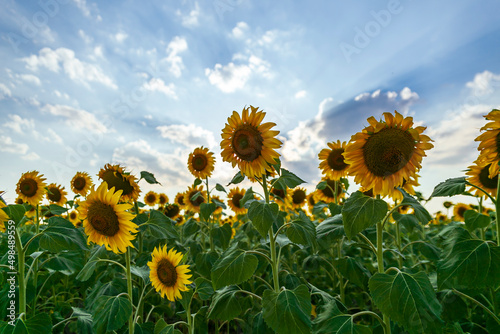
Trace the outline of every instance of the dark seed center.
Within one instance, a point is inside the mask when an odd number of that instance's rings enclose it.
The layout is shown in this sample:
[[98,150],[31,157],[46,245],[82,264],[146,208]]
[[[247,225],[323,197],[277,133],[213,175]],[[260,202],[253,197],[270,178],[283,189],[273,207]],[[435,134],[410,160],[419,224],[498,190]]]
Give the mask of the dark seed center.
[[482,167],[484,168],[480,171],[479,178],[481,185],[486,187],[487,188],[492,189],[496,189],[498,184],[498,175],[497,175],[492,178],[489,177],[489,168],[491,164],[486,165],[488,166]]
[[106,170],[103,174],[102,179],[107,182],[108,186],[108,190],[112,188],[113,187],[115,187],[115,191],[122,190],[122,196],[125,196],[130,194],[133,192],[134,188],[126,178],[116,171],[110,170]]
[[170,287],[174,286],[177,280],[177,275],[176,268],[167,260],[165,259],[159,262],[157,269],[157,274],[158,278],[165,286]]
[[251,162],[260,156],[263,146],[263,139],[258,129],[252,126],[248,125],[243,125],[238,129],[236,130],[233,136],[232,143],[233,150],[240,159]]
[[349,166],[344,162],[344,158],[342,154],[345,150],[342,148],[338,148],[332,150],[327,159],[328,165],[332,170],[336,170],[339,171],[346,169],[345,168]]
[[236,208],[241,208],[240,200],[244,197],[242,196],[244,195],[237,193],[233,195],[231,200],[233,204]]
[[171,204],[171,205],[166,206],[164,210],[164,214],[168,217],[171,218],[175,217],[179,214],[180,210],[179,206],[175,204]]
[[335,187],[335,181],[333,180],[328,180],[326,181],[328,186],[321,190],[324,195],[330,198],[334,198],[335,197],[333,192],[335,189],[336,193],[337,198],[342,192],[342,184],[341,182],[337,182],[337,184]]
[[50,193],[47,193],[48,199],[53,202],[59,202],[61,199],[62,195],[59,189],[55,187],[49,189],[50,191]]
[[38,187],[37,182],[33,179],[26,179],[21,182],[20,189],[22,194],[28,197],[31,197],[35,195],[38,189]]
[[207,167],[208,163],[208,161],[205,155],[198,154],[193,157],[191,161],[192,163],[192,167],[197,171],[202,171]]
[[96,202],[91,203],[88,209],[87,218],[89,222],[95,230],[104,235],[111,237],[115,235],[119,230],[119,221],[117,216],[113,208],[109,205],[103,203],[99,201],[94,201]]
[[303,204],[306,199],[306,193],[302,190],[298,189],[300,190],[295,190],[292,195],[292,200],[293,204]]
[[85,178],[81,177],[77,177],[73,182],[73,185],[75,189],[79,191],[83,190],[86,184],[86,182]]

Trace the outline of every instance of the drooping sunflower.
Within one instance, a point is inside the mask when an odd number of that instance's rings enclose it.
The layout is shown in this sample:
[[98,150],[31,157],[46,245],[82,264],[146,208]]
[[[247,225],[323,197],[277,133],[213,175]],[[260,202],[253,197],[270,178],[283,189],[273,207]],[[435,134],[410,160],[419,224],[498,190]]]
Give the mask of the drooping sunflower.
[[173,302],[177,299],[182,299],[182,296],[180,292],[190,290],[186,285],[193,283],[188,279],[191,277],[189,265],[179,265],[183,257],[183,254],[172,249],[168,250],[166,245],[162,247],[154,248],[152,255],[152,261],[147,263],[150,269],[150,279],[153,286],[157,292],[159,292],[162,298],[166,296],[169,301]]
[[[491,163],[486,163],[476,160],[474,165],[468,166],[469,170],[465,174],[469,175],[468,180],[470,183],[475,185],[483,189],[488,192],[491,196],[496,197],[498,182],[498,173],[492,178],[490,178],[490,172]],[[482,191],[475,187],[469,186],[469,192],[473,193],[477,196],[487,197],[487,195]]]
[[65,188],[57,184],[53,183],[52,183],[47,186],[47,190],[46,197],[50,202],[50,203],[55,204],[61,206],[65,204],[67,200],[66,197],[67,193],[65,190]]
[[337,201],[340,202],[340,199],[345,196],[344,188],[343,187],[343,183],[339,181],[336,182],[332,179],[325,177],[323,177],[321,181],[326,181],[327,186],[323,189],[317,189],[314,193],[316,197],[316,202],[321,201],[325,203],[335,203],[335,196],[337,197]]
[[454,205],[453,212],[454,219],[460,221],[464,221],[464,217],[465,211],[470,210],[473,208],[468,204],[462,203],[458,203]]
[[293,209],[299,209],[303,207],[307,202],[307,193],[304,187],[296,187],[288,192],[288,201]]
[[242,205],[241,205],[240,201],[243,197],[245,193],[245,190],[238,187],[235,187],[230,190],[227,197],[227,202],[232,211],[237,215],[241,215],[246,213],[247,209]]
[[331,179],[336,180],[340,180],[340,178],[347,176],[347,172],[348,166],[345,162],[343,154],[345,150],[346,146],[346,142],[341,143],[338,139],[337,142],[332,142],[328,143],[328,148],[322,149],[318,155],[320,161],[319,167],[322,171],[322,173]]
[[78,228],[78,227],[82,226],[82,222],[79,217],[78,211],[74,210],[72,210],[68,212],[67,217],[70,222],[76,227]]
[[193,176],[200,179],[204,179],[211,176],[214,169],[215,161],[214,154],[202,146],[203,147],[196,148],[193,152],[189,154],[187,165],[189,170]]
[[33,206],[38,205],[41,201],[46,191],[45,187],[46,187],[45,179],[42,174],[37,171],[30,171],[32,172],[27,172],[22,175],[17,184],[16,192],[20,199],[27,203]]
[[71,189],[73,193],[78,194],[84,197],[86,196],[93,184],[92,180],[89,174],[85,172],[77,172],[70,182],[71,186]]
[[144,201],[147,205],[152,207],[156,205],[159,201],[159,197],[157,193],[153,191],[150,191],[144,195]]
[[[199,213],[200,211],[200,205],[205,202],[203,187],[204,186],[195,186],[197,187],[190,186],[186,192],[185,193],[184,198],[184,202],[186,206],[186,209]],[[200,192],[201,193],[197,195],[198,192]],[[195,197],[196,194],[197,196]]]
[[122,190],[121,201],[127,202],[128,201],[137,201],[140,191],[139,187],[134,176],[130,174],[125,172],[124,168],[119,165],[106,164],[103,168],[100,169],[98,176],[101,180],[105,181],[108,185],[108,190],[114,187],[115,191]]
[[413,117],[404,117],[395,110],[395,115],[388,113],[383,114],[385,121],[377,121],[373,116],[367,119],[370,125],[352,137],[344,152],[345,163],[349,165],[348,174],[354,176],[355,182],[367,189],[372,188],[374,195],[390,196],[394,199],[401,200],[404,196],[394,188],[403,187],[407,183],[406,190],[411,190],[411,186],[417,184],[417,173],[421,166],[422,159],[425,155],[425,150],[432,149],[431,139],[423,133],[426,128],[421,126],[413,127]]
[[480,130],[485,132],[478,136],[474,141],[480,141],[478,149],[480,153],[478,160],[482,161],[486,164],[490,164],[489,171],[490,177],[492,178],[498,174],[500,168],[498,164],[500,160],[500,110],[494,108],[491,112],[484,116],[486,120],[491,121],[481,128]]
[[174,200],[175,204],[177,204],[178,205],[180,209],[184,209],[186,205],[185,201],[184,203],[185,192],[180,192],[179,194],[178,192]]
[[118,204],[121,199],[122,190],[115,191],[114,186],[109,190],[106,182],[103,182],[96,190],[93,188],[85,201],[80,203],[78,209],[85,231],[88,236],[88,243],[93,242],[99,245],[105,245],[106,249],[111,250],[117,254],[125,252],[127,247],[133,247],[131,240],[136,239],[133,233],[137,233],[138,226],[131,220],[136,216],[126,211],[134,205],[127,203]]
[[179,216],[181,211],[178,205],[174,203],[170,204],[168,204],[164,206],[163,212],[166,216],[174,220],[176,220]]
[[243,109],[241,118],[238,112],[233,111],[232,116],[228,118],[222,133],[222,140],[220,145],[222,150],[221,155],[224,161],[230,162],[234,168],[237,164],[241,172],[249,178],[259,178],[268,171],[272,173],[272,166],[281,154],[275,151],[281,147],[282,142],[274,137],[279,134],[279,131],[271,130],[276,124],[271,122],[262,123],[266,112],[258,111],[257,107],[251,106]]
[[162,206],[166,205],[169,201],[169,200],[168,196],[164,193],[160,193],[159,195],[158,193],[158,204],[159,202],[160,206]]

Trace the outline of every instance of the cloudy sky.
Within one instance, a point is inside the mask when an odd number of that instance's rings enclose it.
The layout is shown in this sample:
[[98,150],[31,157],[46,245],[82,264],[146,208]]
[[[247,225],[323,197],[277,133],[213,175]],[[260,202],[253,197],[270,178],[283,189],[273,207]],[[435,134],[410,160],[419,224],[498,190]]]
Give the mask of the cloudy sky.
[[197,1],[115,1],[59,0],[24,1],[0,0],[0,156],[0,190],[6,190],[6,199],[11,202],[16,198],[15,185],[23,172],[37,170],[44,174],[49,182],[59,183],[69,189],[69,181],[77,171],[88,171],[96,181],[99,169],[107,163],[121,163],[136,175],[143,170],[153,172],[163,186],[150,186],[141,180],[142,189],[168,193],[171,198],[193,182],[186,165],[188,154],[197,146],[209,147],[217,156],[216,169],[212,182],[227,184],[235,171],[220,158],[220,132],[232,111],[253,104],[267,112],[266,120],[275,122],[285,144],[281,150],[284,165],[314,187],[320,177],[317,154],[329,141],[346,140],[367,125],[366,118],[397,110],[424,125],[435,146],[424,160],[419,190],[428,196],[435,185],[446,178],[459,176],[477,157],[475,138],[484,122],[483,115],[500,106],[500,3],[494,0],[474,1],[301,1],[225,0]]

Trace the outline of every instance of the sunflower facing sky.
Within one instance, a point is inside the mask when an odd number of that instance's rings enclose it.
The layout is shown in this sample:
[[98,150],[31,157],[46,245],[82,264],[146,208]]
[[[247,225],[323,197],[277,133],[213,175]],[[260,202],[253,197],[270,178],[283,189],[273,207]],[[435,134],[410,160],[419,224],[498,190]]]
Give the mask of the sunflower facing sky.
[[101,168],[98,174],[99,178],[107,183],[109,188],[110,189],[114,187],[115,191],[122,190],[121,200],[125,202],[128,201],[137,201],[139,196],[140,190],[135,177],[125,172],[124,168],[118,165],[107,164],[102,168]]
[[65,204],[67,199],[66,198],[67,192],[66,192],[64,187],[61,186],[54,183],[52,183],[47,186],[47,191],[46,196],[48,200],[49,200],[51,204],[55,204],[61,206]]
[[160,294],[163,299],[166,296],[169,301],[173,302],[177,299],[182,299],[181,292],[190,290],[186,285],[193,283],[188,279],[191,277],[189,265],[179,265],[183,257],[183,254],[172,249],[167,251],[167,246],[165,245],[162,247],[155,247],[152,253],[152,261],[147,263],[150,269],[150,277],[151,283],[155,289]]
[[119,203],[122,190],[115,191],[114,187],[109,190],[106,182],[103,182],[96,190],[92,189],[86,200],[79,205],[78,210],[86,233],[88,237],[88,243],[93,242],[99,245],[105,245],[106,249],[111,250],[117,254],[125,252],[128,246],[133,247],[131,240],[136,239],[133,233],[137,233],[138,226],[131,220],[136,216],[126,211],[134,205],[127,203]]
[[[474,165],[468,166],[469,169],[466,173],[469,182],[483,189],[488,192],[491,196],[496,197],[498,182],[498,173],[492,178],[490,178],[490,172],[491,163],[486,163],[475,160]],[[473,193],[477,196],[487,197],[487,195],[482,191],[475,187],[469,186],[469,192]]]
[[413,127],[413,117],[404,117],[396,111],[394,115],[387,113],[383,114],[385,120],[377,121],[373,116],[367,119],[370,125],[352,137],[344,152],[345,162],[349,165],[348,174],[354,177],[355,182],[367,189],[373,188],[373,195],[390,196],[397,200],[402,199],[402,194],[394,188],[401,187],[411,191],[413,185],[417,185],[417,173],[421,166],[422,158],[426,155],[424,151],[432,148],[431,139],[423,133],[426,128],[421,126]]
[[319,167],[324,175],[334,180],[338,180],[342,177],[345,177],[347,174],[347,170],[348,166],[345,162],[343,154],[345,150],[346,146],[346,142],[341,143],[339,139],[337,142],[332,142],[328,143],[328,148],[322,149],[318,155],[320,161]]
[[249,178],[259,178],[268,171],[272,173],[273,170],[271,164],[275,164],[275,159],[279,159],[280,154],[275,150],[281,148],[282,142],[274,137],[279,134],[279,131],[271,130],[276,124],[271,122],[262,123],[266,113],[262,111],[258,111],[257,107],[251,106],[243,109],[241,118],[238,112],[233,111],[232,116],[228,118],[222,133],[222,140],[220,145],[222,150],[221,155],[224,161],[230,162],[234,168],[237,164],[241,172]]
[[46,191],[45,187],[48,186],[44,183],[45,179],[42,174],[37,171],[30,171],[32,172],[27,172],[22,175],[17,184],[16,192],[20,199],[29,204],[33,206],[37,205],[41,202]]
[[71,189],[73,193],[80,195],[84,197],[86,196],[92,186],[92,180],[88,173],[84,172],[77,172],[70,182],[71,186]]
[[480,152],[478,160],[484,161],[486,164],[490,164],[489,173],[491,178],[498,175],[500,168],[498,164],[500,160],[500,110],[494,109],[484,117],[490,121],[479,130],[486,131],[478,136],[474,141],[480,141],[478,148]]
[[193,152],[189,154],[187,165],[189,170],[193,176],[200,179],[204,179],[211,176],[214,169],[215,161],[214,154],[202,146],[202,147],[195,148]]

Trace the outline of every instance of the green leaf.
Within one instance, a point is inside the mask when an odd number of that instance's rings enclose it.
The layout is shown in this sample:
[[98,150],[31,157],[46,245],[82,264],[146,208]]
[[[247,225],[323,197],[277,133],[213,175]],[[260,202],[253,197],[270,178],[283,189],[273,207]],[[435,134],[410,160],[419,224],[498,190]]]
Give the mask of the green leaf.
[[47,212],[43,212],[44,215],[48,213],[55,215],[60,215],[68,211],[68,209],[64,207],[55,204],[51,204],[47,207],[43,207],[46,208],[47,208]]
[[180,239],[179,233],[175,227],[173,221],[160,211],[156,210],[151,210],[149,214],[149,218],[147,222],[139,227],[141,231],[149,231],[154,237],[158,238],[158,237],[170,239]]
[[252,189],[252,187],[251,187],[247,189],[244,195],[240,200],[239,203],[241,207],[244,207],[245,203],[250,200],[254,199],[254,193]]
[[412,207],[413,207],[415,216],[423,225],[427,224],[431,219],[432,221],[432,217],[429,213],[418,201],[403,190],[400,188],[397,189],[402,192],[404,198],[402,202],[400,203],[403,205],[408,205]]
[[91,314],[79,308],[73,307],[72,306],[73,312],[72,316],[77,318],[77,325],[79,332],[79,333],[86,334],[94,334],[93,327],[93,319]]
[[7,214],[11,220],[13,220],[16,224],[16,226],[20,223],[24,216],[26,211],[24,205],[19,204],[13,205],[12,204],[3,208],[3,209]]
[[165,322],[165,320],[161,318],[161,319],[156,322],[154,329],[154,334],[174,334],[175,332],[174,326],[173,324],[169,325]]
[[452,290],[443,290],[438,296],[443,310],[441,316],[446,322],[450,322],[459,321],[468,317],[468,309],[467,305],[463,299],[459,295],[455,294]]
[[102,296],[97,299],[95,308],[92,313],[94,321],[94,330],[98,333],[108,332],[117,330],[124,326],[132,313],[132,306],[127,296],[121,296]]
[[218,246],[225,250],[229,245],[231,239],[232,233],[232,229],[230,225],[226,223],[222,226],[213,226],[211,231],[210,232],[213,238],[214,243]]
[[214,293],[212,301],[208,310],[208,318],[226,321],[227,320],[231,320],[238,316],[242,312],[242,308],[240,302],[240,298],[235,295],[241,290],[235,286],[228,286]]
[[211,282],[205,278],[201,277],[199,277],[193,282],[195,282],[196,288],[195,292],[198,293],[199,296],[201,300],[209,300],[212,296],[214,294],[214,290]]
[[345,235],[344,227],[341,213],[334,216],[327,218],[316,227],[316,233],[317,239],[330,244],[337,240],[341,238]]
[[149,284],[150,280],[150,270],[148,266],[147,265],[140,267],[133,265],[130,266],[131,273],[141,278],[142,278],[143,281],[145,285]]
[[88,249],[84,238],[81,232],[75,228],[73,224],[64,218],[53,216],[48,221],[48,227],[38,236],[40,248],[56,253],[65,250],[77,250],[81,249],[85,250]]
[[210,219],[210,217],[217,207],[215,203],[201,203],[200,206],[200,217],[201,217],[203,221],[208,222]]
[[296,289],[292,290],[283,289],[278,292],[271,290],[265,290],[263,294],[262,303],[262,308],[263,316],[268,326],[274,330],[277,334],[311,333],[311,321],[310,316],[312,307],[310,294],[306,285],[299,285]]
[[69,276],[75,273],[80,271],[84,265],[85,260],[82,252],[74,251],[69,252],[67,251],[63,251],[55,257],[53,257],[46,262],[44,266],[45,268],[60,272],[65,275]]
[[373,300],[379,309],[397,323],[404,327],[410,334],[417,333],[427,334],[442,333],[443,321],[440,319],[441,307],[437,299],[433,288],[427,276],[424,272],[419,272],[414,275],[398,271],[389,274],[381,273],[377,273],[369,279],[369,287]]
[[327,185],[327,181],[322,181],[320,182],[316,185],[316,189],[321,190],[322,190],[326,189]]
[[140,179],[144,179],[150,184],[157,184],[161,185],[156,179],[154,175],[154,174],[151,173],[146,171],[141,171],[140,175]]
[[300,219],[294,220],[289,223],[286,232],[288,237],[292,242],[300,244],[307,246],[309,245],[313,246],[316,242],[316,230],[315,226],[311,221],[305,214],[301,212]]
[[239,284],[246,281],[252,276],[256,269],[258,264],[258,260],[255,256],[235,247],[231,247],[217,260],[212,269],[211,277],[215,288],[216,289],[233,284]]
[[299,185],[303,183],[305,183],[305,181],[300,178],[293,173],[283,168],[281,168],[281,175],[275,182],[281,186],[280,188],[283,189],[289,188],[292,189]]
[[387,203],[385,201],[378,199],[374,199],[365,195],[359,191],[356,191],[345,201],[342,214],[345,231],[348,238],[351,239],[358,233],[375,224],[379,221],[383,219],[388,209]]
[[313,322],[314,330],[314,334],[368,334],[372,333],[371,328],[354,323],[352,315],[347,314],[343,314],[341,310],[339,309],[336,300],[331,300],[324,306],[323,310]]
[[445,258],[439,261],[437,265],[437,281],[439,289],[451,288],[462,289],[480,289],[488,287],[497,288],[500,284],[500,247],[492,245],[485,241],[473,238],[469,232],[462,228],[457,227],[450,234],[448,242],[445,249]]
[[212,277],[211,276],[211,271],[213,267],[213,266],[219,257],[219,254],[215,251],[210,251],[206,253],[199,253],[196,255],[195,262],[197,270],[198,273],[208,278]]
[[186,237],[190,236],[194,236],[200,229],[200,228],[196,220],[192,218],[189,218],[186,223],[182,225],[183,232],[183,236],[187,236]]
[[230,182],[226,185],[228,186],[232,184],[237,184],[242,182],[245,178],[245,176],[240,172],[242,171],[238,171],[234,176]]
[[196,187],[202,183],[202,180],[198,178],[197,177],[194,181],[193,186]]
[[227,193],[227,192],[223,186],[221,184],[217,183],[216,186],[216,190],[218,191]]
[[225,210],[226,208],[227,210],[227,207],[223,202],[218,200],[214,198],[211,198],[211,201],[218,207],[220,207]]
[[334,265],[340,273],[352,283],[358,286],[363,289],[367,288],[368,280],[371,275],[369,271],[361,264],[354,258],[350,257],[346,257],[334,261]]
[[488,227],[492,219],[488,216],[480,213],[474,210],[466,210],[464,214],[464,220],[467,230],[472,231],[478,228],[484,228]]
[[406,229],[407,232],[411,234],[415,228],[420,229],[421,231],[421,226],[417,218],[414,214],[401,214],[398,212],[393,212],[392,215],[393,218]]
[[269,228],[272,226],[273,222],[277,220],[279,213],[279,208],[278,204],[274,203],[269,204],[258,201],[253,201],[248,210],[247,216],[251,220],[253,225],[261,235],[264,239],[268,234]]
[[342,206],[334,203],[333,202],[328,204],[328,207],[330,211],[330,214],[332,217],[338,214],[341,214],[342,210]]
[[82,282],[84,282],[88,280],[92,275],[93,274],[98,263],[98,259],[105,254],[106,254],[106,251],[105,246],[99,246],[101,247],[96,247],[92,249],[93,253],[85,265],[81,270],[77,276],[76,279]]
[[466,177],[458,177],[456,178],[452,178],[440,183],[434,188],[433,192],[429,198],[437,197],[452,196],[462,194],[465,192],[466,181]]
[[[26,320],[25,324],[29,334],[52,334],[52,322],[50,316],[46,313],[39,313],[36,315]],[[16,333],[16,330],[13,331]]]

